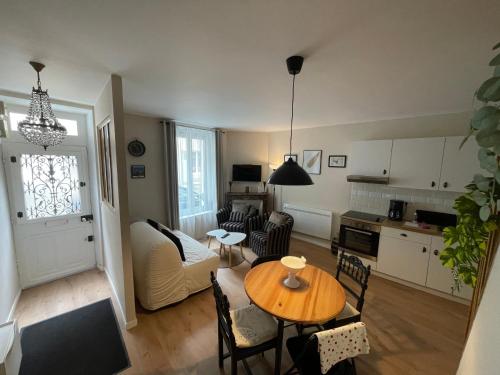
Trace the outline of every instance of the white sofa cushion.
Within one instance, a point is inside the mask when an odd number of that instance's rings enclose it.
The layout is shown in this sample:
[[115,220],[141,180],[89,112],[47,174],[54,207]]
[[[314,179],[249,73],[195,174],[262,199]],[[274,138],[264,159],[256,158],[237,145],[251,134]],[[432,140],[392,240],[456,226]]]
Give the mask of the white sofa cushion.
[[271,316],[254,305],[249,305],[238,309],[232,310],[230,312],[232,323],[232,330],[235,337],[236,346],[240,348],[246,348],[258,345],[274,338],[277,334],[277,323]]

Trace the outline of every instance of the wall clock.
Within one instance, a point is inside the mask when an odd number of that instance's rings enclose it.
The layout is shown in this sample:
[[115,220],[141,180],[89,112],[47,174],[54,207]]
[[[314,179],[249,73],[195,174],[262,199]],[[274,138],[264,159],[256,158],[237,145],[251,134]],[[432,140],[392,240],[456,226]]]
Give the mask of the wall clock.
[[146,150],[146,149],[145,145],[140,141],[138,140],[134,140],[128,143],[128,152],[133,156],[138,157],[143,156]]

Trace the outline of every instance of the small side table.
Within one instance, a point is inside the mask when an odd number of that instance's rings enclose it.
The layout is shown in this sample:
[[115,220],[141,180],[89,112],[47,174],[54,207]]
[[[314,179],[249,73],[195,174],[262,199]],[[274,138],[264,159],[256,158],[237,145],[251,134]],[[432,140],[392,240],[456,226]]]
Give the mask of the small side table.
[[210,249],[210,246],[212,238],[220,237],[226,233],[228,233],[223,229],[217,229],[207,232],[206,234],[208,237],[209,243],[208,241],[208,246]]
[[232,259],[232,246],[234,245],[238,245],[239,243],[240,249],[240,254],[244,261],[245,259],[242,248],[242,243],[245,239],[246,238],[246,234],[245,233],[237,232],[229,232],[228,231],[229,235],[223,238],[219,236],[216,237],[219,242],[224,246],[224,250],[226,245],[229,246],[229,267],[231,267]]

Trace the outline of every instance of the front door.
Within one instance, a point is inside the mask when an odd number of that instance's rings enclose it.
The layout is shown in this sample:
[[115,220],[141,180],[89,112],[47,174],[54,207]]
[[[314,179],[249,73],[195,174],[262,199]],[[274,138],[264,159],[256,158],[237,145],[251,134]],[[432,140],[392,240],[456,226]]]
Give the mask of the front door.
[[86,154],[86,148],[82,146],[62,146],[52,147],[45,151],[40,147],[24,143],[4,143],[3,155],[9,182],[9,192],[18,266],[22,287],[24,288],[72,274],[95,266],[95,252],[93,238],[93,228],[89,217],[91,210],[88,182],[88,170]]

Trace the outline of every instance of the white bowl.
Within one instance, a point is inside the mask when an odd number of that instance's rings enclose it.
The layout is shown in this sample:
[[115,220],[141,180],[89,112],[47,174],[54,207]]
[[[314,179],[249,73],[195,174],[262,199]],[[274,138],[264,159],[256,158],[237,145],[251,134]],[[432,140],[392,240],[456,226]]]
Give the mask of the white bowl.
[[305,268],[306,264],[306,258],[304,257],[284,256],[286,257],[281,258],[281,263],[288,271],[288,278],[283,281],[284,285],[290,288],[297,288],[300,286],[300,282],[296,279],[295,275],[301,270]]

